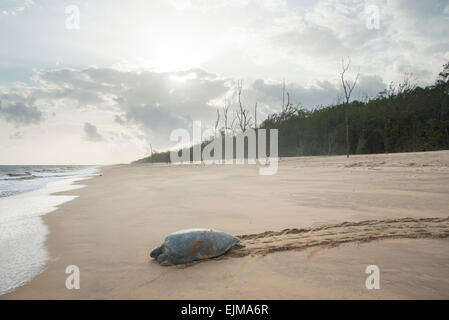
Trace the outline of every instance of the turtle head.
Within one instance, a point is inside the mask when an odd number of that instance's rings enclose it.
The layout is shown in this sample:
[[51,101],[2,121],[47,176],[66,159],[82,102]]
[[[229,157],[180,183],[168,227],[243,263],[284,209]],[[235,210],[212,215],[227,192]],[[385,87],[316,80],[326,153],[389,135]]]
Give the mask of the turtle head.
[[155,248],[151,251],[150,255],[152,258],[156,258],[163,253],[164,245],[162,245],[160,246]]

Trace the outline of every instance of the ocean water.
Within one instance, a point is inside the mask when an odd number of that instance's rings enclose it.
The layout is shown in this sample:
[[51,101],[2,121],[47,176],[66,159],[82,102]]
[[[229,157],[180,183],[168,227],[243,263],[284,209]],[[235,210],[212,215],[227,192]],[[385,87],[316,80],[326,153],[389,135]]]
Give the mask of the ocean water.
[[44,269],[49,260],[49,256],[45,246],[45,240],[48,232],[47,227],[43,222],[42,216],[56,209],[58,205],[76,198],[76,196],[51,195],[51,193],[76,189],[84,186],[80,185],[73,185],[73,182],[85,179],[97,174],[99,169],[94,166],[0,166],[0,296],[30,281]]

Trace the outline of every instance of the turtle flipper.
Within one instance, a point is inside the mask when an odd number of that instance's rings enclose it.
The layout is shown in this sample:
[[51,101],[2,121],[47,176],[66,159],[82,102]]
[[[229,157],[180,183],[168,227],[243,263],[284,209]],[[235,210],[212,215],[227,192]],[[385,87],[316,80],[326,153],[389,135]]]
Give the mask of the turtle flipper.
[[175,263],[172,260],[172,256],[166,253],[162,253],[164,254],[161,254],[157,257],[157,261],[162,265],[169,266],[167,265],[172,265]]
[[156,258],[163,253],[163,245],[160,246],[155,248],[151,251],[150,256],[154,258]]
[[157,258],[157,260],[160,264],[165,266],[174,265],[184,264],[190,261],[195,260],[190,257],[186,257],[180,256],[175,253],[171,252],[167,252],[167,253],[160,254]]

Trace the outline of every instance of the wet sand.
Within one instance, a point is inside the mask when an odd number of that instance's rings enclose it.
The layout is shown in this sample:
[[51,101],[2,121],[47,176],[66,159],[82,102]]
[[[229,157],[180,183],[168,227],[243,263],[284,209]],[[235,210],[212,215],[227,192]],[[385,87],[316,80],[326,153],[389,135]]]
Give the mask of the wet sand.
[[[52,260],[44,271],[32,281],[0,299],[227,299],[318,299],[449,298],[449,151],[422,153],[353,156],[286,158],[280,161],[278,173],[272,176],[260,176],[256,165],[207,166],[203,165],[176,166],[153,164],[110,166],[102,168],[103,176],[80,182],[89,187],[63,193],[80,196],[44,217],[50,232],[46,243]],[[182,267],[163,267],[150,259],[149,251],[162,242],[165,235],[178,230],[193,227],[214,228],[242,236],[241,245],[224,257]],[[67,290],[65,269],[68,265],[78,265],[81,273],[81,290]],[[377,265],[380,270],[380,290],[368,290],[365,286],[367,265]]]

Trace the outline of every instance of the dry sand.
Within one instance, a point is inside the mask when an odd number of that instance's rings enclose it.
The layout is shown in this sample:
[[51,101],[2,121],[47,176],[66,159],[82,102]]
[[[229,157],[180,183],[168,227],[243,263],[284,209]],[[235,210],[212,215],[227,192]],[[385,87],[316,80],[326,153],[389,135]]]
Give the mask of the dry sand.
[[[80,182],[89,187],[64,193],[80,196],[44,217],[50,229],[47,244],[52,259],[46,270],[29,283],[2,297],[2,299],[117,299],[270,299],[347,298],[368,299],[391,298],[449,298],[449,151],[422,153],[353,156],[286,158],[280,162],[278,173],[272,176],[260,176],[255,165],[206,166],[202,165],[174,166],[157,164],[110,166],[102,168],[103,176]],[[149,251],[162,242],[167,233],[191,227],[214,228],[242,236],[241,245],[224,257],[182,267],[163,267],[150,259]],[[81,290],[67,290],[65,269],[68,265],[78,265],[81,272]],[[365,269],[369,264],[380,267],[380,290],[367,290]]]

